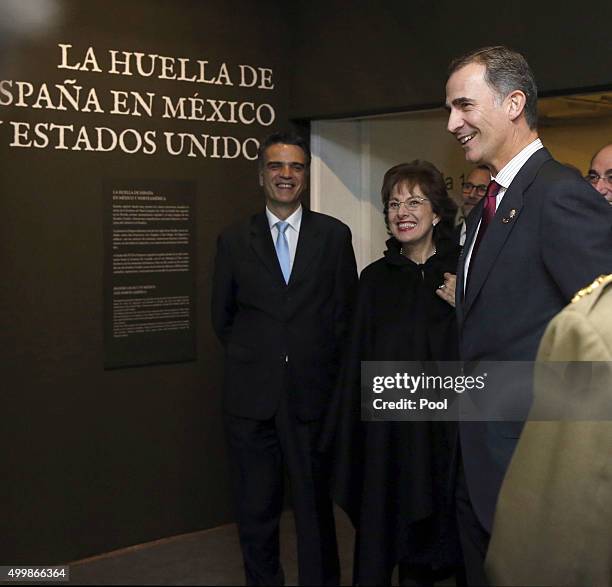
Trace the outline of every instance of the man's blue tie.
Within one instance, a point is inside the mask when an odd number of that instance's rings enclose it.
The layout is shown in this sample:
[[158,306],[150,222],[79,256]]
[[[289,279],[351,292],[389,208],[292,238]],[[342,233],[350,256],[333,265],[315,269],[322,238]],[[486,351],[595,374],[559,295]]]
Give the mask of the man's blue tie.
[[278,230],[278,234],[275,246],[280,266],[286,283],[289,281],[291,271],[290,264],[290,253],[287,238],[285,233],[290,224],[282,220],[275,223]]

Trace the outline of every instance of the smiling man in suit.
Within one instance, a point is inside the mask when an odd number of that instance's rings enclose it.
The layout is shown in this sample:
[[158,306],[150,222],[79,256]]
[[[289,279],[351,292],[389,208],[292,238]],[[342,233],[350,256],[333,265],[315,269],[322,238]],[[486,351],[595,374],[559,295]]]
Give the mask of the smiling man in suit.
[[282,585],[285,579],[279,560],[279,520],[283,503],[284,470],[289,477],[297,534],[299,581],[300,585],[338,585],[339,567],[332,505],[328,492],[328,468],[325,457],[316,449],[321,425],[335,380],[348,323],[353,293],[358,280],[350,230],[337,219],[302,208],[301,197],[307,185],[310,153],[304,140],[292,134],[273,134],[261,143],[259,154],[259,181],[265,195],[266,210],[226,229],[219,237],[213,284],[212,303],[212,323],[226,350],[225,393],[225,418],[239,528],[247,585]]
[[[486,195],[469,216],[465,244],[458,266],[456,304],[459,325],[461,359],[468,361],[533,361],[542,335],[550,319],[564,307],[579,288],[601,274],[612,272],[612,210],[592,187],[572,171],[555,161],[543,146],[537,134],[537,90],[533,74],[523,56],[505,47],[498,46],[476,50],[451,63],[446,89],[446,105],[449,112],[448,128],[464,150],[467,162],[488,167],[493,177]],[[483,568],[498,492],[522,428],[521,422],[461,422],[456,489],[457,513],[469,584],[488,584]]]

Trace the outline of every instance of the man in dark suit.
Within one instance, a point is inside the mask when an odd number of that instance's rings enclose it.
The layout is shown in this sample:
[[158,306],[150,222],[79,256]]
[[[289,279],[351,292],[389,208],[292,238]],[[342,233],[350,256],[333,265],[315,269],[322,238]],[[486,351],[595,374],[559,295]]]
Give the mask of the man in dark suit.
[[293,134],[274,134],[261,143],[259,154],[259,180],[265,194],[266,210],[226,229],[219,237],[212,292],[212,322],[226,352],[225,391],[226,427],[246,579],[248,585],[283,585],[284,575],[279,560],[279,521],[283,503],[284,470],[289,476],[297,535],[299,578],[300,585],[331,585],[339,583],[339,567],[332,504],[328,494],[326,458],[317,450],[319,431],[338,368],[357,279],[356,265],[349,228],[332,217],[303,209],[300,198],[307,184],[310,156],[306,142]]
[[487,167],[483,165],[479,165],[470,172],[466,180],[462,185],[462,204],[458,209],[455,222],[454,239],[460,246],[464,246],[466,234],[467,218],[470,213],[486,193],[487,188],[490,181],[490,173]]
[[[490,47],[475,51],[454,61],[451,65],[446,88],[446,104],[449,111],[448,130],[457,138],[469,163],[487,165],[493,176],[487,194],[469,216],[465,246],[458,265],[456,303],[460,334],[461,359],[468,361],[533,361],[542,335],[550,319],[564,307],[579,288],[601,274],[612,272],[612,210],[591,186],[572,171],[555,161],[543,146],[537,134],[537,89],[530,67],[521,55],[504,47]],[[494,510],[500,486],[521,430],[521,422],[461,422],[460,427],[460,445],[456,489],[457,513],[469,584],[487,584],[483,565],[490,536]]]

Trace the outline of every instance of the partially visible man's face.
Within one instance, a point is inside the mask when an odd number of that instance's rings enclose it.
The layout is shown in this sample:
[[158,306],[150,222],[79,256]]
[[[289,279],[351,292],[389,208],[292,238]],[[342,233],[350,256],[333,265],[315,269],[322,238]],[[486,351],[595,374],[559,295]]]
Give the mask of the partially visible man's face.
[[507,113],[506,99],[498,104],[496,95],[484,80],[485,66],[477,63],[471,63],[456,71],[451,75],[446,85],[446,105],[449,112],[448,129],[460,143],[465,152],[466,160],[474,164],[484,164],[492,168],[495,173],[511,158],[512,125]]
[[270,208],[289,208],[297,209],[301,195],[305,188],[307,179],[306,156],[303,150],[299,146],[279,143],[270,146],[265,150],[263,168],[260,172],[260,184],[264,189],[266,201]]
[[612,205],[612,143],[599,151],[594,158],[591,164],[587,178],[593,186]]
[[465,215],[469,214],[474,207],[482,198],[486,193],[487,186],[490,182],[490,174],[488,171],[477,168],[471,171],[462,187],[463,209]]

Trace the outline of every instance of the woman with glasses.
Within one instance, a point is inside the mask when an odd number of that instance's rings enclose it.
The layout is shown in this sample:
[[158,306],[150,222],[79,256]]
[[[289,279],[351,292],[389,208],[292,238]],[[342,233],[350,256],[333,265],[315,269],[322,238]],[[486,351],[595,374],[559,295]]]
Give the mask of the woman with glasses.
[[394,568],[399,565],[400,584],[433,585],[434,581],[449,575],[462,564],[449,487],[450,462],[457,431],[450,422],[360,422],[360,361],[438,361],[458,359],[454,304],[454,277],[460,248],[451,238],[456,207],[447,193],[442,175],[430,162],[416,160],[392,167],[385,173],[382,189],[385,222],[390,236],[384,256],[362,271],[350,346],[338,389],[335,447],[335,497],[351,518],[357,531],[353,583],[360,585],[389,585]]

